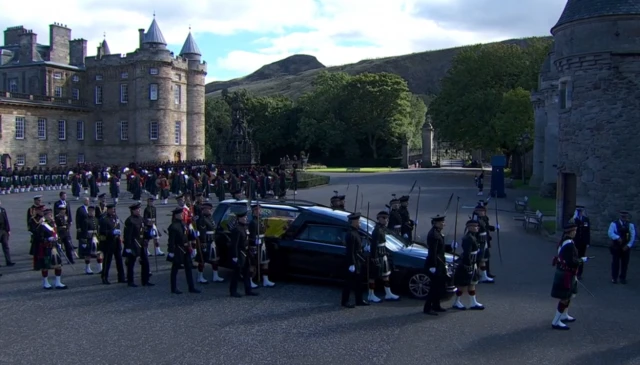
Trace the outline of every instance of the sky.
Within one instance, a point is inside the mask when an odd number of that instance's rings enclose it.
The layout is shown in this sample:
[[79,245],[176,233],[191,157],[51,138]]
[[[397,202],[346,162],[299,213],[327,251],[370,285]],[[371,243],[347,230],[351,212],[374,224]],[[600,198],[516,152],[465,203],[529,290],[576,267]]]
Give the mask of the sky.
[[367,59],[385,57],[470,44],[484,43],[513,38],[549,35],[549,31],[560,16],[567,0],[191,0],[183,2],[162,0],[32,0],[26,12],[21,1],[0,1],[0,28],[22,25],[38,34],[39,44],[49,44],[48,25],[55,22],[65,24],[72,29],[72,38],[87,38],[89,55],[95,55],[97,46],[105,34],[112,53],[128,53],[138,48],[138,28],[148,29],[154,15],[171,50],[178,54],[189,32],[190,27],[208,65],[207,81],[228,80],[252,73],[263,65],[297,54],[313,55],[326,66],[340,65]]

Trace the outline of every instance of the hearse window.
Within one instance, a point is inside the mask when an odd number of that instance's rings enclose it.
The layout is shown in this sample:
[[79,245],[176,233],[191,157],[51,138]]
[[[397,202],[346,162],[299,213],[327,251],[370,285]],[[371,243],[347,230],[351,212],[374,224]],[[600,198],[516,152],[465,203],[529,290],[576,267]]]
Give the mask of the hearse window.
[[223,230],[230,230],[235,224],[235,213],[241,212],[245,212],[247,209],[246,205],[235,204],[229,205],[220,222],[220,225]]
[[309,225],[299,234],[298,239],[309,241],[344,246],[344,242],[346,234],[346,230],[341,227],[330,226],[316,225]]
[[[275,208],[271,208],[261,207],[261,219],[272,218],[282,218],[290,220],[294,220],[298,217],[300,213],[295,211],[291,211],[280,209]],[[253,220],[253,216],[249,217],[249,221]]]

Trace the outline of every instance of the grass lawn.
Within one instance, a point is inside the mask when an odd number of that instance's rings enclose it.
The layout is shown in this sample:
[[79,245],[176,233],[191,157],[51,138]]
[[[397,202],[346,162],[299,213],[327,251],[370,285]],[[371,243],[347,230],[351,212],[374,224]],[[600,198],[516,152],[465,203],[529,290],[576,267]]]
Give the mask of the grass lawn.
[[522,196],[527,196],[529,199],[529,209],[533,211],[540,210],[545,216],[552,217],[556,217],[556,199],[550,198],[543,198],[538,195],[538,187],[532,187],[527,184],[523,184],[521,180],[513,180],[513,188],[520,191]]
[[312,168],[304,170],[311,173],[317,172],[334,173],[350,173],[354,172],[361,173],[370,173],[387,172],[400,170],[399,168],[381,167],[374,167],[372,168],[361,168],[357,171],[347,171],[348,168]]
[[543,221],[543,223],[542,225],[545,230],[551,234],[555,234],[556,232],[556,222],[554,221]]

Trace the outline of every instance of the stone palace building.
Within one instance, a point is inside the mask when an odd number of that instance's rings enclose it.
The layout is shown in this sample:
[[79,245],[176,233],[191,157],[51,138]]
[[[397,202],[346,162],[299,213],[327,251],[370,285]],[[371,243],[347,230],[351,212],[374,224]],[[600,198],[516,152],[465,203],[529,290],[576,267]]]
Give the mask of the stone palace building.
[[55,23],[50,25],[49,45],[38,44],[37,34],[21,26],[7,28],[4,32],[4,46],[0,47],[0,152],[12,165],[27,166],[57,166],[88,162],[97,162],[123,164],[133,161],[204,159],[204,116],[206,63],[201,60],[201,53],[190,32],[179,55],[175,56],[167,47],[167,42],[154,18],[148,30],[138,29],[139,48],[132,53],[112,54],[105,39],[98,47],[96,56],[87,58],[87,40],[71,38],[71,29],[64,25]]
[[605,241],[609,223],[616,218],[618,210],[640,211],[640,176],[636,159],[640,154],[640,130],[637,126],[640,113],[640,1],[618,0],[569,0],[558,22],[551,30],[554,40],[554,48],[542,67],[538,90],[532,96],[535,118],[534,166],[532,183],[541,185],[542,193],[557,192],[557,225],[564,224],[572,217],[576,205],[584,205],[590,214],[593,240]]

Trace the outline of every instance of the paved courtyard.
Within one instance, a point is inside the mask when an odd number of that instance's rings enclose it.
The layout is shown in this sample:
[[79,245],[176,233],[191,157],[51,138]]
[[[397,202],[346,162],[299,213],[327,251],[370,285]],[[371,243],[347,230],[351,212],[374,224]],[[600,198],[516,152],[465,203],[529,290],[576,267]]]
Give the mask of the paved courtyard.
[[[628,285],[611,285],[608,279],[609,254],[604,248],[592,248],[590,254],[597,257],[586,265],[584,283],[595,296],[590,296],[582,287],[569,312],[578,319],[568,332],[551,331],[550,324],[557,303],[549,295],[553,271],[554,244],[538,235],[524,233],[519,221],[514,221],[513,203],[499,200],[500,241],[503,260],[501,264],[494,244],[492,268],[497,277],[495,285],[481,284],[478,288],[478,300],[488,308],[482,312],[448,312],[435,318],[421,314],[422,302],[405,297],[398,303],[385,303],[349,310],[339,307],[340,287],[331,284],[296,281],[278,282],[276,288],[259,288],[260,296],[238,299],[228,297],[228,283],[205,285],[202,294],[170,295],[169,290],[169,264],[159,257],[159,272],[155,273],[155,261],[151,258],[155,287],[129,288],[121,284],[102,286],[98,275],[84,276],[82,263],[64,267],[63,282],[71,288],[66,291],[42,291],[40,274],[31,270],[25,215],[34,193],[0,196],[3,206],[8,210],[12,226],[11,245],[16,266],[8,268],[0,261],[0,353],[0,364],[195,364],[407,364],[640,364],[640,272],[637,257],[632,258]],[[347,196],[347,209],[353,211],[357,190],[360,194],[357,209],[365,213],[369,201],[372,215],[383,208],[393,194],[406,195],[415,180],[421,188],[418,232],[424,236],[429,228],[429,216],[443,213],[450,194],[455,194],[448,216],[448,241],[452,236],[456,197],[460,197],[460,206],[473,206],[477,200],[472,173],[431,170],[368,174],[333,174],[331,185],[298,192],[298,198],[326,204],[335,189]],[[167,227],[171,205],[158,207],[161,228]],[[458,237],[472,210],[460,208]],[[128,214],[129,199],[123,199],[117,210],[123,220]],[[418,187],[411,193],[410,212],[414,217],[418,195]],[[55,202],[58,192],[43,192],[45,202]],[[178,278],[179,287],[187,289],[182,272]],[[489,216],[496,221],[493,202]],[[74,212],[79,202],[71,201]],[[166,235],[161,244],[166,251]]]

